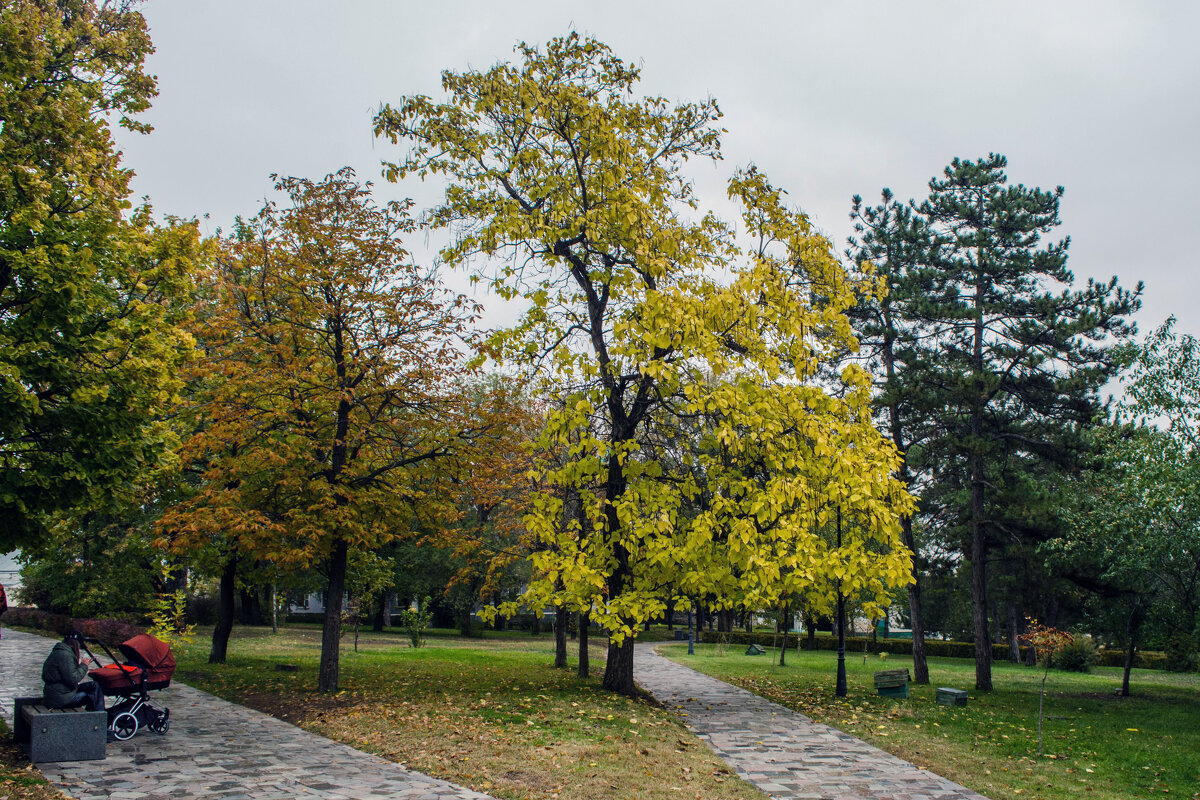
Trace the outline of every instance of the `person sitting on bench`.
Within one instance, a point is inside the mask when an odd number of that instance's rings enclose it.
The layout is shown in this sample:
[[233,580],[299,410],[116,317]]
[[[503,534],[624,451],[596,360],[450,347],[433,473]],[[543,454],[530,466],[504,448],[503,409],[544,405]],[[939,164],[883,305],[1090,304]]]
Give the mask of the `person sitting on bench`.
[[104,696],[100,686],[92,681],[81,682],[87,674],[90,664],[96,665],[90,659],[86,659],[81,651],[82,634],[77,630],[71,630],[62,641],[55,644],[43,665],[42,674],[44,685],[43,699],[46,706],[57,708],[74,708],[82,705],[88,711],[104,710]]

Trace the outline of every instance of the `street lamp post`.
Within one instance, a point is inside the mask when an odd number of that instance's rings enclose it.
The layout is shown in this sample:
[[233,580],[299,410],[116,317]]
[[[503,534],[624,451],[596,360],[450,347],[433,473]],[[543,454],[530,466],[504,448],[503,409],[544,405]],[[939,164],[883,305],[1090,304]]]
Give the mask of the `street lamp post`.
[[[846,697],[848,693],[845,660],[845,615],[844,596],[841,590],[841,580],[838,584],[837,607],[838,639],[838,651],[836,693],[836,697]],[[842,542],[840,506],[837,510],[837,525],[836,529],[837,545],[839,552]]]

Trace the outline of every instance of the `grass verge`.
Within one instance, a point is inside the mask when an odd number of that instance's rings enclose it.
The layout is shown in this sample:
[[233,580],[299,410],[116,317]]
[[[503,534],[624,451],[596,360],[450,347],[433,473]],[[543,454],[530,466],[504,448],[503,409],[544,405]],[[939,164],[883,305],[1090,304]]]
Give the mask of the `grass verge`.
[[938,685],[970,690],[974,683],[974,662],[961,659],[929,659],[931,685],[910,685],[909,700],[882,699],[873,691],[873,671],[912,666],[911,658],[847,655],[848,699],[835,698],[836,653],[788,651],[786,667],[773,666],[775,655],[744,657],[742,649],[703,645],[691,656],[678,646],[661,646],[659,652],[685,665],[740,686],[862,739],[997,800],[1088,798],[1098,800],[1171,797],[1200,799],[1200,676],[1135,670],[1131,698],[1119,698],[1120,669],[1100,667],[1090,674],[1051,671],[1046,686],[1043,757],[1037,757],[1037,707],[1041,670],[997,662],[993,667],[994,692],[970,694],[966,708],[937,706],[934,693]]
[[[578,680],[573,660],[568,670],[553,669],[553,638],[520,634],[474,639],[435,636],[422,649],[411,649],[402,633],[360,634],[357,654],[345,642],[341,654],[340,691],[332,696],[315,691],[321,632],[316,627],[286,627],[273,636],[268,629],[235,629],[226,665],[207,665],[208,643],[200,636],[190,645],[176,646],[178,680],[415,769],[508,800],[691,800],[766,800],[766,796],[731,773],[701,742],[651,701],[614,696],[598,686],[604,648],[590,652],[596,678]],[[297,671],[277,671],[275,664],[296,665]]]

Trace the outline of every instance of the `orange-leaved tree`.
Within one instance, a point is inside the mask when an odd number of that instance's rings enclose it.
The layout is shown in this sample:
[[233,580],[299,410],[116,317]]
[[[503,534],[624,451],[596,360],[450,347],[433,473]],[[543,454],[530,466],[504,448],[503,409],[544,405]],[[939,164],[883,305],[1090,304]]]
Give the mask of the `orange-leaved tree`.
[[1040,625],[1035,619],[1027,632],[1020,637],[1023,642],[1035,648],[1036,653],[1044,666],[1039,695],[1038,740],[1038,757],[1043,754],[1043,716],[1045,685],[1049,669],[1055,653],[1074,641],[1074,637],[1071,633],[1049,626]]
[[270,202],[251,220],[239,220],[226,255],[211,274],[212,298],[198,335],[208,354],[200,362],[197,431],[186,445],[189,457],[204,465],[204,482],[195,496],[171,511],[162,525],[174,549],[185,553],[221,539],[229,556],[255,557],[283,566],[315,565],[328,576],[318,689],[333,692],[338,685],[338,644],[349,551],[370,550],[407,532],[397,521],[437,515],[450,495],[437,489],[443,477],[438,465],[468,435],[471,424],[456,377],[464,370],[475,304],[441,289],[433,273],[413,265],[399,238],[413,228],[406,203],[377,204],[349,168],[317,180],[278,178],[275,188],[288,196],[286,206]]
[[457,451],[452,465],[453,491],[458,515],[425,539],[424,544],[446,548],[452,553],[455,570],[446,587],[446,598],[455,606],[463,633],[469,634],[470,613],[475,605],[514,587],[521,563],[534,545],[522,521],[534,483],[534,445],[546,417],[539,403],[531,398],[520,381],[501,375],[492,375],[467,387],[466,393],[476,435]]

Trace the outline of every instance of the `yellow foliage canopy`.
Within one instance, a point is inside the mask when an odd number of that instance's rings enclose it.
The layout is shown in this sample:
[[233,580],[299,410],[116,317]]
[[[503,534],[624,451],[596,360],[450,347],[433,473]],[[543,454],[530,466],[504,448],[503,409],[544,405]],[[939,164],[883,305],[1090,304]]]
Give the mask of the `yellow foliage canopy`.
[[[744,212],[738,225],[701,213],[682,166],[690,159],[720,158],[717,103],[670,105],[664,98],[633,98],[639,70],[617,58],[603,44],[572,34],[541,49],[520,44],[521,64],[443,75],[448,102],[417,96],[384,108],[376,118],[376,133],[411,144],[407,158],[384,167],[389,178],[446,176],[445,202],[430,212],[431,224],[450,227],[456,235],[442,256],[456,265],[483,259],[480,275],[505,297],[525,297],[529,308],[517,325],[491,338],[497,359],[539,377],[552,400],[542,438],[541,490],[532,497],[526,524],[542,545],[525,602],[587,608],[618,644],[674,596],[715,596],[718,603],[764,607],[798,595],[823,608],[839,587],[870,605],[888,603],[888,592],[909,581],[909,555],[899,539],[899,516],[912,510],[912,500],[895,478],[896,452],[870,423],[868,378],[856,368],[829,375],[828,365],[856,345],[846,313],[859,295],[880,290],[871,273],[847,271],[804,215],[785,206],[781,193],[754,167],[735,172],[728,193]],[[840,550],[828,543],[828,520],[839,510],[850,521]],[[564,513],[571,497],[581,511]]]

